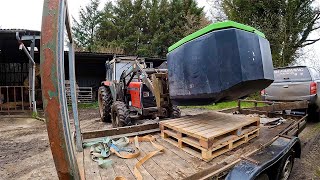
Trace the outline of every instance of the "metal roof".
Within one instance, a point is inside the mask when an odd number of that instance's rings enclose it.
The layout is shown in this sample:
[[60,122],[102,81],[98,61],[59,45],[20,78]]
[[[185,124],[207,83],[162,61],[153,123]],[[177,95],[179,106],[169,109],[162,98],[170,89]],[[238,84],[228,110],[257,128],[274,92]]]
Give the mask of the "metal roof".
[[23,29],[0,29],[0,33],[2,34],[7,33],[14,33],[18,32],[22,34],[23,35],[40,35],[40,31],[33,30]]

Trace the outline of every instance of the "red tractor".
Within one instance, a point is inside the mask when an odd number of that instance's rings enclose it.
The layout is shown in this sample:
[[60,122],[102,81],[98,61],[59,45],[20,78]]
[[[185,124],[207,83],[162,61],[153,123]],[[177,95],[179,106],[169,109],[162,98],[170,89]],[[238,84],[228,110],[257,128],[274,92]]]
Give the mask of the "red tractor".
[[101,121],[106,122],[112,122],[113,127],[120,127],[134,124],[134,120],[141,119],[169,118],[178,118],[181,114],[179,108],[171,103],[169,95],[168,76],[167,69],[146,68],[146,64],[144,58],[128,57],[115,57],[114,59],[106,63],[106,81],[102,82],[102,86],[99,89],[98,95],[99,109],[101,117]]

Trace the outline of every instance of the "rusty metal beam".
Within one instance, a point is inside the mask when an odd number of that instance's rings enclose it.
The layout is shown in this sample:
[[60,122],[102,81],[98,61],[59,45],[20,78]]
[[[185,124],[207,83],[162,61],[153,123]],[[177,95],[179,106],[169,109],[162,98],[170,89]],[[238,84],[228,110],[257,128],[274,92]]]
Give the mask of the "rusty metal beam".
[[[79,170],[75,156],[74,145],[71,134],[69,118],[65,90],[64,63],[64,37],[65,27],[70,28],[70,26],[65,26],[66,18],[66,0],[44,0],[41,36],[41,49],[40,58],[41,78],[43,101],[45,115],[50,145],[56,168],[59,179],[80,179]],[[69,29],[68,32],[72,32]]]

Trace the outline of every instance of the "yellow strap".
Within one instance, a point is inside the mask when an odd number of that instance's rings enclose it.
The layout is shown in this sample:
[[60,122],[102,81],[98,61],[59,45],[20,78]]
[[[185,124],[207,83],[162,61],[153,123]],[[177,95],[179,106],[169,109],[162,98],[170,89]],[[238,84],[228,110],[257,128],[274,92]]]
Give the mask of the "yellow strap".
[[126,178],[121,176],[117,176],[117,178],[116,176],[114,180],[126,180]]
[[[146,135],[148,136],[139,137],[137,136],[133,138],[130,138],[130,142],[132,143],[133,142],[135,143],[135,147],[139,150],[136,153],[132,154],[122,155],[113,149],[111,147],[111,152],[113,152],[118,156],[125,159],[134,158],[138,157],[140,154],[140,149],[139,142],[147,142],[149,141],[157,150],[151,152],[145,155],[142,159],[137,162],[134,168],[134,174],[136,178],[136,179],[141,180],[143,179],[141,174],[139,170],[142,164],[155,155],[159,153],[164,151],[164,147],[160,145],[154,143],[155,139],[157,139],[150,135]],[[117,180],[126,180],[126,178],[121,176],[118,176],[114,179]]]

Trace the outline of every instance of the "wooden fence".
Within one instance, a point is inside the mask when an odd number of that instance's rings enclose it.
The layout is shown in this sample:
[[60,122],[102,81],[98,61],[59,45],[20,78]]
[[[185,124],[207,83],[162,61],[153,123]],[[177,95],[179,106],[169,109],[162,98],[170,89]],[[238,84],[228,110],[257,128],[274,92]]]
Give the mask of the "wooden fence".
[[16,112],[23,112],[30,111],[31,109],[31,105],[29,99],[29,87],[25,86],[0,86],[0,113],[8,113],[8,114]]

